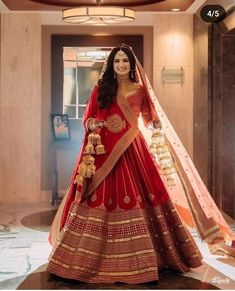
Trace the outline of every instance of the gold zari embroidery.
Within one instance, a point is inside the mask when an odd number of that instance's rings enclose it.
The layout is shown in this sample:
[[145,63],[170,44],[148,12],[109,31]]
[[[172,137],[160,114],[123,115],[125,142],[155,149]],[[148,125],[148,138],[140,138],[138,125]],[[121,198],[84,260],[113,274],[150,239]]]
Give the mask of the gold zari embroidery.
[[143,235],[134,236],[125,238],[111,239],[106,239],[98,236],[92,235],[85,233],[80,234],[76,232],[69,230],[68,231],[68,232],[77,237],[86,237],[94,239],[101,241],[104,241],[109,243],[113,243],[129,241],[141,239],[146,238],[150,238],[150,236],[149,234]]
[[140,274],[153,271],[156,271],[156,267],[152,267],[146,268],[139,270],[127,272],[96,272],[96,271],[85,268],[78,266],[73,265],[69,265],[62,263],[59,261],[52,258],[51,260],[56,264],[61,266],[67,269],[71,268],[76,270],[80,270],[86,272],[87,272],[98,275],[117,276],[124,276],[131,275]]
[[[135,217],[137,218],[126,219],[128,220],[112,221],[107,221],[106,224],[110,225],[125,224],[134,222],[143,221],[144,221],[144,218],[142,217]],[[83,216],[76,213],[72,213],[69,215],[74,216],[75,216],[79,218],[84,220],[88,220],[98,222],[103,223],[104,221],[105,220],[94,217],[90,216],[92,217]]]
[[63,243],[61,243],[61,247],[62,246],[67,249],[71,251],[75,251],[76,249]]
[[108,259],[120,258],[131,257],[138,255],[149,254],[154,253],[154,250],[152,249],[148,250],[144,250],[133,252],[125,253],[121,254],[117,254],[109,255],[104,254],[89,250],[82,248],[78,248],[77,251],[80,252],[84,253],[98,257],[100,257]]
[[117,133],[122,131],[126,126],[126,121],[121,118],[118,114],[114,114],[110,116],[106,119],[105,125],[107,129],[111,132]]

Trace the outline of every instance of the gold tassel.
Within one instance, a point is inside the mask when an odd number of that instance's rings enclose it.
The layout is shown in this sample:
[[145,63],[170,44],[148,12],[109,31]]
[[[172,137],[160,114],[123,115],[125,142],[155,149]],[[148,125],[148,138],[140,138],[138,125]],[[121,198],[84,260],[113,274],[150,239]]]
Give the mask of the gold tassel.
[[98,133],[97,136],[97,145],[95,149],[96,150],[96,154],[98,155],[106,153],[104,145],[101,143],[101,137]]
[[[92,132],[88,136],[88,143],[86,147],[85,148],[84,154],[96,154],[98,155],[106,153],[105,147],[104,146],[101,142],[101,138],[100,134]],[[95,150],[94,149],[94,145],[96,145]]]
[[94,165],[90,165],[86,167],[88,168],[87,169],[86,176],[85,177],[89,178],[93,175],[95,174],[96,166]]
[[75,180],[74,183],[76,183],[80,185],[83,185],[83,182],[84,178],[89,178],[95,173],[96,167],[94,164],[95,158],[90,155],[84,155],[82,163],[79,165],[78,170],[78,175],[77,175]]
[[77,175],[74,181],[74,184],[78,183],[76,184],[83,186],[84,178],[82,175]]
[[149,148],[151,153],[155,154],[156,150],[156,144],[154,144],[152,143]]
[[91,144],[88,143],[85,148],[84,153],[85,154],[95,154],[94,146],[95,145]]
[[87,171],[87,167],[84,163],[83,161],[79,166],[78,171],[78,173],[84,177],[85,176]]
[[85,171],[83,172],[83,176],[86,178],[90,178],[95,172],[96,166],[94,165],[95,159],[95,158],[90,155],[85,155],[83,158],[83,162],[80,164],[84,166]]
[[156,153],[159,155],[166,154],[168,152],[168,148],[167,145],[157,145],[156,148]]
[[96,145],[97,144],[101,144],[101,138],[100,134],[96,133],[95,133],[94,137]]
[[176,172],[177,172],[172,156],[169,149],[165,138],[163,132],[162,134],[161,130],[158,129],[153,132],[151,139],[150,151],[155,155],[157,156],[157,159],[159,163],[160,169],[162,174],[166,176],[166,182],[168,186],[174,186],[175,184],[174,178],[170,175]]
[[101,138],[100,134],[93,132],[89,134],[88,137],[88,144],[94,144],[92,145],[99,144],[101,143]]
[[83,163],[86,165],[90,165],[94,164],[95,158],[90,155],[85,155],[83,158]]
[[98,155],[106,153],[105,148],[103,144],[99,144],[101,145],[97,145],[95,148],[97,156]]
[[[91,178],[91,176],[95,174],[96,168],[95,163],[94,165],[95,159],[92,155],[96,154],[98,155],[106,153],[104,145],[101,142],[101,135],[95,132],[91,132],[88,136],[88,142],[86,146],[85,147],[83,154],[84,154],[83,159],[81,163],[78,168],[78,174],[75,179],[74,183],[76,183],[83,186],[84,184],[84,179],[87,178]],[[95,144],[97,146],[94,148]]]
[[168,176],[166,178],[166,182],[168,186],[175,186],[175,184],[176,186],[175,181],[172,177]]
[[88,144],[94,144],[95,138],[95,134],[96,133],[92,132],[88,135]]

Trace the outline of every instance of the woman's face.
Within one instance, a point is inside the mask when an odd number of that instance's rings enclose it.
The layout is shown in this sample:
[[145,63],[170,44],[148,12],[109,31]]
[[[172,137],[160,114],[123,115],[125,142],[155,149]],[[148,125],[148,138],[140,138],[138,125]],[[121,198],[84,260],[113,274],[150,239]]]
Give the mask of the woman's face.
[[129,73],[130,71],[130,62],[128,57],[123,50],[119,50],[116,54],[114,58],[113,66],[114,70],[115,71],[117,75],[125,75]]

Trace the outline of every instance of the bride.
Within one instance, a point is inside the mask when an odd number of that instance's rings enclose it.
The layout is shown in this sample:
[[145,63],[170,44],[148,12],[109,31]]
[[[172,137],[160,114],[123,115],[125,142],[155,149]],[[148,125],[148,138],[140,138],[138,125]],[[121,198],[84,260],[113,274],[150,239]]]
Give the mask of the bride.
[[[69,189],[58,210],[51,229],[50,240],[53,246],[47,270],[62,277],[95,283],[111,283],[115,282],[136,283],[158,280],[158,271],[167,268],[173,269],[183,273],[201,265],[202,257],[186,225],[196,226],[202,239],[206,241],[215,249],[225,241],[232,240],[232,233],[206,189],[185,150],[161,108],[143,71],[131,48],[123,44],[112,50],[105,64],[100,80],[92,93],[84,115],[83,123],[86,130],[81,149]],[[143,136],[149,127],[155,128],[150,152]],[[144,125],[140,130],[138,121],[140,115]]]

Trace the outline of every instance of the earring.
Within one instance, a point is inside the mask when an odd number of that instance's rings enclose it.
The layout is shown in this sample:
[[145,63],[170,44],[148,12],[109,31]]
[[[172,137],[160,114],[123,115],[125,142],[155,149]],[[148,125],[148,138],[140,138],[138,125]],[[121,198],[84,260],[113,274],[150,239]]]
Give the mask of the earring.
[[116,77],[116,72],[114,70],[114,79],[116,79],[117,75]]
[[130,73],[131,78],[134,79],[135,73],[134,75],[135,71],[136,70],[131,70]]

